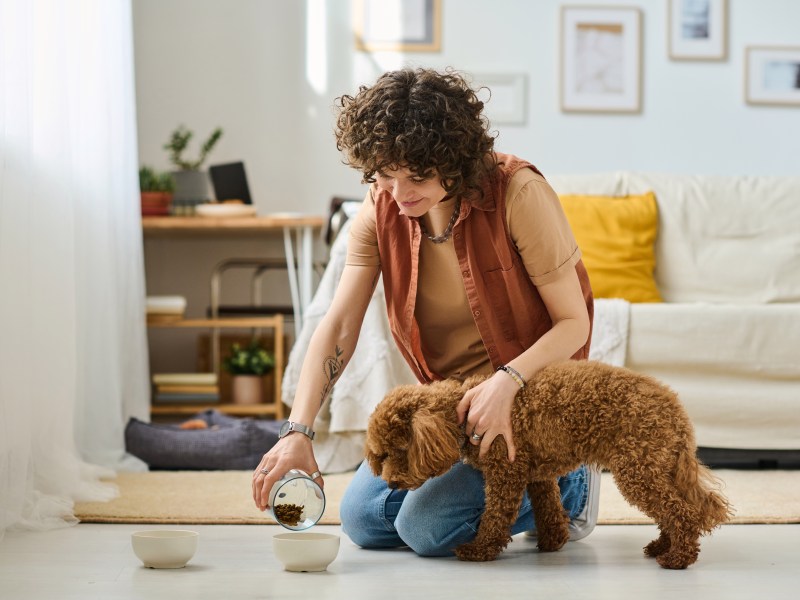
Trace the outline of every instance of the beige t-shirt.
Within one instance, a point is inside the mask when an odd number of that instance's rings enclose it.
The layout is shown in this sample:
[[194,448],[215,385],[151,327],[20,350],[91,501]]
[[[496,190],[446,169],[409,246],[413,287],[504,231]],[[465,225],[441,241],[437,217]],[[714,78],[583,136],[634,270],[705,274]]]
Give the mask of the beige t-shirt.
[[[452,239],[437,245],[424,236],[420,247],[419,278],[415,315],[419,325],[423,353],[430,368],[440,376],[462,379],[474,374],[490,374],[492,367],[469,307]],[[506,193],[506,216],[512,240],[516,245],[528,273],[536,286],[554,281],[579,261],[580,253],[557,196],[542,176],[529,169],[521,169],[512,178]],[[380,265],[376,231],[376,217],[370,191],[351,225],[346,265],[373,266]],[[442,234],[455,208],[455,198],[440,202],[422,217],[427,230],[434,235]]]

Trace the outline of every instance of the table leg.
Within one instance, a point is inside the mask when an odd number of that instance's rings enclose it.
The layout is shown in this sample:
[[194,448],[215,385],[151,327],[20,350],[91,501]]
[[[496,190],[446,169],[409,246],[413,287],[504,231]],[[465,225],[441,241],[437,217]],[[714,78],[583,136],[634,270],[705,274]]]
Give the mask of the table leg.
[[313,232],[311,227],[307,226],[302,228],[302,247],[298,254],[300,297],[303,315],[303,317],[312,299],[313,251]]
[[302,326],[302,306],[299,288],[298,275],[295,260],[295,254],[292,239],[292,227],[285,227],[283,231],[284,235],[284,250],[287,263],[287,267],[289,283],[294,315],[295,336],[299,337]]
[[[288,227],[284,228],[284,243],[292,302],[294,310],[295,326],[295,335],[299,337],[305,312],[312,300],[313,286],[313,228],[308,226],[294,228]],[[296,248],[292,243],[296,243]]]

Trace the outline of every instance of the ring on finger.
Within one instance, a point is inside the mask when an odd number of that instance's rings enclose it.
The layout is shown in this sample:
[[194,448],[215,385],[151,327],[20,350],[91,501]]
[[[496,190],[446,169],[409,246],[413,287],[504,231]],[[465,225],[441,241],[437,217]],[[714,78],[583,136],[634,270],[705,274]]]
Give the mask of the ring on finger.
[[310,478],[313,480],[318,478],[322,476],[321,475],[320,471],[317,470],[310,474]]
[[483,435],[478,434],[474,432],[473,432],[471,436],[471,439],[474,441],[481,441],[483,437]]
[[268,475],[270,471],[268,470],[270,469],[263,468],[261,470],[260,468],[260,473],[265,474],[263,475]]

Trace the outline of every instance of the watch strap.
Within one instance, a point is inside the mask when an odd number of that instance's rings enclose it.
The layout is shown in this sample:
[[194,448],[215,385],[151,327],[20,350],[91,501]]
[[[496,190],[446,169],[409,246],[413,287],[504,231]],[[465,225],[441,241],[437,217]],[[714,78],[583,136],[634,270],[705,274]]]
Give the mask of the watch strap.
[[315,436],[315,432],[311,428],[299,423],[288,421],[288,430],[280,437],[284,437],[295,431],[303,434],[313,441]]

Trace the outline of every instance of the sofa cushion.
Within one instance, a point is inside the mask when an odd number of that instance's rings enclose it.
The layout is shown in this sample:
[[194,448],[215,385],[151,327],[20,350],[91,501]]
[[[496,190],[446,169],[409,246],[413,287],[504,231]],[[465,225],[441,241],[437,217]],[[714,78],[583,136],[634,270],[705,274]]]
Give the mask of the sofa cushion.
[[767,303],[800,302],[800,177],[732,177],[648,174],[626,173],[626,193],[634,194],[654,190],[658,204],[660,226],[656,247],[656,281],[662,296],[666,302],[696,302]]
[[588,272],[594,295],[598,298],[620,298],[633,302],[660,302],[661,298],[654,279],[655,258],[654,247],[658,229],[658,211],[655,197],[651,192],[638,196],[613,197],[607,196],[561,195],[560,200],[582,253],[583,262]]
[[631,305],[626,366],[659,378],[678,392],[695,426],[698,444],[707,448],[800,449],[800,412],[797,407],[800,390],[800,364],[797,360],[797,342],[800,338],[800,304],[749,305],[698,303],[661,303]]
[[626,188],[627,183],[625,171],[587,174],[545,174],[547,181],[558,195],[572,195],[589,194],[607,196],[622,196],[627,194]]

